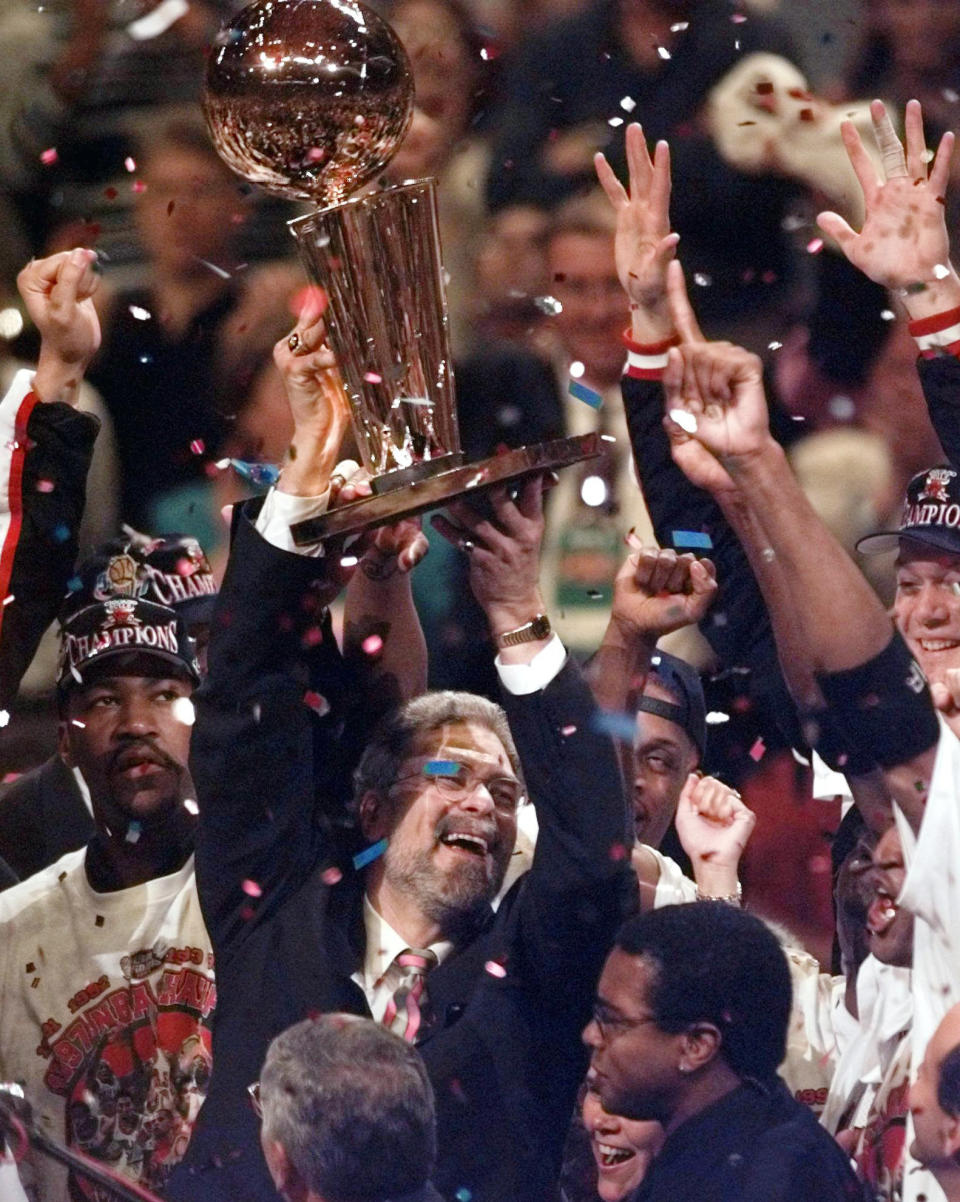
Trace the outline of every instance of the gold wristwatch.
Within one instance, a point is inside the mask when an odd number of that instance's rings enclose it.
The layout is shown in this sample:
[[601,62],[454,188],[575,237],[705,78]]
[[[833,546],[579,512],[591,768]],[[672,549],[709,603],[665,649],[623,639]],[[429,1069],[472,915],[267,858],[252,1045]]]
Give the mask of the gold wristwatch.
[[518,628],[497,634],[496,638],[497,644],[501,648],[519,645],[523,643],[543,640],[551,635],[552,629],[549,618],[546,614],[540,613],[535,615],[531,620]]

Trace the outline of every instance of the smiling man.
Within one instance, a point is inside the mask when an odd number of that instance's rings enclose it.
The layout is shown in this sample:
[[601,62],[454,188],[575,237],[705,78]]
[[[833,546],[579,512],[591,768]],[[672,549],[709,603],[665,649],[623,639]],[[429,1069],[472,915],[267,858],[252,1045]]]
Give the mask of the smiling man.
[[593,1018],[582,1034],[591,1050],[592,1084],[605,1110],[633,1120],[659,1121],[667,1140],[633,1198],[635,1202],[776,1202],[805,1197],[831,1202],[861,1198],[861,1191],[839,1146],[818,1125],[810,1110],[793,1099],[776,1073],[784,1055],[791,1002],[790,972],[777,939],[758,918],[718,901],[664,907],[629,921],[619,932],[600,979]]
[[897,626],[930,683],[942,682],[948,669],[960,667],[960,476],[954,468],[944,465],[916,474],[908,484],[899,530],[871,534],[857,543],[857,550],[866,555],[897,551],[897,587],[894,610]]
[[[209,1078],[211,1014],[215,1003],[211,950],[196,894],[192,855],[195,812],[188,803],[192,788],[186,764],[192,723],[191,694],[199,676],[193,645],[175,611],[138,599],[113,599],[79,610],[63,624],[59,676],[60,754],[81,771],[90,791],[95,827],[91,841],[3,894],[0,906],[0,1078],[21,1081],[40,1120],[53,1137],[98,1159],[132,1181],[159,1190],[184,1152]],[[66,1169],[42,1157],[35,1164],[41,1202],[87,1196],[85,1184],[67,1181]]]

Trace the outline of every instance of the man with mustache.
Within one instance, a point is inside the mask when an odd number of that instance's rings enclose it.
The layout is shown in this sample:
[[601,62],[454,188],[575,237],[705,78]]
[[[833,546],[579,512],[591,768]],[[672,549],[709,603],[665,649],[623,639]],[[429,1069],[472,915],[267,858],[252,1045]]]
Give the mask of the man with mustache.
[[[81,608],[63,623],[58,677],[59,751],[68,765],[79,768],[90,790],[95,829],[88,846],[68,854],[0,896],[0,1079],[20,1081],[43,1126],[57,1139],[108,1163],[121,1175],[150,1188],[160,1189],[186,1146],[196,1108],[195,1090],[184,1088],[180,1066],[185,1048],[196,1048],[209,1060],[209,1019],[215,1003],[212,951],[197,899],[192,856],[196,808],[187,763],[193,716],[191,694],[200,677],[194,649],[181,617],[170,608],[132,597],[110,599]],[[94,1196],[83,1182],[68,1182],[66,1169],[43,1157],[31,1165],[41,1202]]]
[[[240,517],[216,612],[191,759],[199,796],[198,885],[217,954],[219,1000],[212,1084],[187,1157],[170,1186],[169,1198],[268,1202],[276,1193],[261,1158],[246,1087],[257,1077],[269,1039],[312,1013],[349,1012],[374,1017],[418,1045],[436,1096],[439,1154],[433,1181],[443,1196],[463,1202],[532,1202],[555,1197],[562,1148],[586,1058],[577,1044],[606,948],[636,895],[629,858],[632,834],[612,743],[598,727],[590,691],[550,628],[536,577],[543,524],[540,478],[525,482],[514,498],[504,487],[491,492],[486,515],[462,503],[434,524],[468,558],[471,585],[498,645],[506,711],[472,694],[444,692],[420,696],[397,710],[366,745],[353,779],[353,807],[366,849],[344,849],[335,834],[345,792],[335,776],[347,766],[362,722],[337,723],[335,680],[316,660],[325,643],[304,637],[311,613],[337,590],[338,548],[328,542],[321,557],[295,553],[283,524],[275,537],[266,520],[287,514],[286,523],[323,508],[347,419],[342,389],[323,389],[320,323],[302,316],[294,337],[277,344],[275,359],[285,377],[295,423],[293,450],[258,516],[249,508]],[[515,843],[518,808],[528,794],[536,803],[539,832],[533,867],[491,908]],[[409,648],[400,628],[404,573],[415,561],[412,547],[376,566],[381,588],[398,589],[372,654]],[[320,697],[328,702],[325,751],[311,725]]]

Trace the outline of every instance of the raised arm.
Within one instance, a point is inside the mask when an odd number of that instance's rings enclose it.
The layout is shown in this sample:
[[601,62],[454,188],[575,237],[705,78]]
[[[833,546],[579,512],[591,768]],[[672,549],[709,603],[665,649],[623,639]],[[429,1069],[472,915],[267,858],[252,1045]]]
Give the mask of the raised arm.
[[[690,341],[670,351],[664,382],[667,412],[682,420],[674,423],[675,454],[702,457],[705,451],[729,477],[750,517],[743,527],[759,560],[777,564],[782,589],[770,589],[766,578],[761,578],[783,658],[797,654],[783,633],[790,626],[837,726],[849,740],[851,750],[874,759],[884,770],[890,791],[918,825],[939,731],[925,682],[870,586],[814,512],[785,461],[785,454],[770,434],[759,359],[732,345]],[[789,593],[792,614],[785,620],[784,593]]]
[[920,348],[918,368],[934,428],[952,466],[960,468],[960,278],[951,260],[945,201],[955,140],[953,132],[944,134],[929,169],[920,102],[911,99],[905,109],[905,138],[902,144],[881,101],[873,101],[871,109],[874,131],[881,152],[884,179],[880,179],[856,129],[848,122],[842,128],[846,149],[863,193],[865,219],[858,233],[837,213],[825,212],[818,217],[819,226],[835,240],[852,265],[896,296],[910,319],[910,329]]
[[30,262],[18,275],[18,288],[42,340],[37,372],[19,372],[0,405],[0,601],[0,710],[6,710],[46,628],[50,625],[66,592],[77,552],[77,536],[85,503],[86,479],[98,426],[97,420],[76,410],[80,380],[100,341],[100,329],[92,299],[100,278],[93,271],[95,253],[80,249]]
[[637,474],[659,543],[669,547],[677,530],[708,535],[719,587],[710,613],[700,623],[701,631],[724,667],[741,666],[751,668],[751,689],[761,708],[792,742],[801,739],[793,706],[779,670],[770,623],[764,602],[741,545],[716,496],[710,492],[710,456],[702,466],[706,474],[698,478],[683,473],[674,461],[664,428],[661,381],[669,347],[680,340],[667,294],[667,277],[677,244],[676,234],[670,234],[670,155],[666,143],[658,143],[651,161],[640,126],[632,124],[625,135],[630,189],[624,189],[601,154],[596,157],[597,175],[618,218],[615,248],[619,276],[630,301],[631,317],[627,369],[623,379],[623,394]]

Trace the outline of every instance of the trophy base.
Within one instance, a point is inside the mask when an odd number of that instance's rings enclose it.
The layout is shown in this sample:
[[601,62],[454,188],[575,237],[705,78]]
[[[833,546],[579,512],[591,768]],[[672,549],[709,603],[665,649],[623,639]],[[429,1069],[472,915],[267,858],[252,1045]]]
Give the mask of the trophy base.
[[309,546],[335,536],[346,536],[445,506],[450,502],[473,493],[481,493],[494,486],[519,482],[526,476],[568,466],[601,454],[601,438],[597,432],[522,447],[454,468],[348,504],[291,526],[294,543],[298,546]]
[[396,468],[372,479],[371,486],[376,495],[384,495],[408,484],[435,476],[462,465],[464,456],[462,452],[452,452],[430,460],[424,460],[405,468]]

